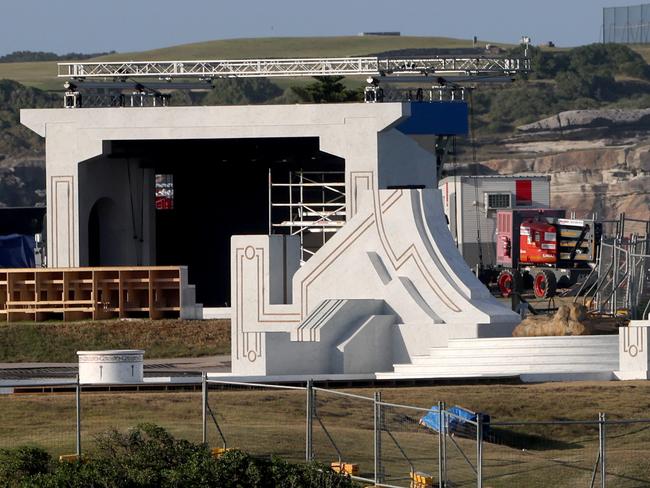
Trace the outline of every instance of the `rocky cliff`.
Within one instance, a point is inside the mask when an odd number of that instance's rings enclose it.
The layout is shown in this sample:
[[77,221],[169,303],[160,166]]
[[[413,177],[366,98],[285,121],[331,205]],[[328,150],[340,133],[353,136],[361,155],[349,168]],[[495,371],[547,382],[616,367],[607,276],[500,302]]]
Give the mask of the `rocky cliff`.
[[517,174],[531,172],[551,175],[552,206],[574,210],[579,216],[594,212],[605,218],[614,218],[624,211],[627,216],[643,219],[650,219],[650,110],[590,110],[563,112],[555,116],[518,128],[517,134],[503,141],[491,151],[491,157],[482,161],[480,171],[484,173]]

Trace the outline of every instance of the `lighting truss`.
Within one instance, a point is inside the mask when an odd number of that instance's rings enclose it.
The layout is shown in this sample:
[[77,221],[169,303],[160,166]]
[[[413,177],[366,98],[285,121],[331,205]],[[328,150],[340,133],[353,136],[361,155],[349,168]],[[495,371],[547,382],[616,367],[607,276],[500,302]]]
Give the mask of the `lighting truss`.
[[78,62],[58,63],[58,77],[79,80],[103,78],[122,80],[129,78],[154,78],[168,80],[194,78],[205,79],[224,78],[343,76],[432,75],[463,75],[470,76],[493,75],[513,75],[530,71],[530,60],[526,58],[511,58],[482,56],[472,57],[440,57],[398,58],[369,57],[286,59],[207,60],[203,61],[137,61],[115,62]]

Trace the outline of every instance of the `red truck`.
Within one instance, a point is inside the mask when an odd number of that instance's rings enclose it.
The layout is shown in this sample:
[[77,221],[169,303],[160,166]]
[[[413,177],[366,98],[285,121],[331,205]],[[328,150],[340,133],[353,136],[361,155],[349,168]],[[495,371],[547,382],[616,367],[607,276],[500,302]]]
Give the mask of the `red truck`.
[[566,219],[564,209],[514,209],[512,210],[499,210],[497,214],[496,259],[496,268],[494,272],[499,291],[504,296],[510,296],[513,291],[515,270],[521,272],[523,289],[532,288],[536,298],[548,298],[554,296],[558,288],[569,288],[590,272],[597,258],[602,232],[602,224],[591,220]]

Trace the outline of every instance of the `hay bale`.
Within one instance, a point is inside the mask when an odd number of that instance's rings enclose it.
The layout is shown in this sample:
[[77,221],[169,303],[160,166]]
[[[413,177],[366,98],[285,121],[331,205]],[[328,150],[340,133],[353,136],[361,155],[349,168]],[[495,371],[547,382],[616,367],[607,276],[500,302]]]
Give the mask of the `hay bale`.
[[581,304],[572,303],[561,305],[557,311],[552,317],[544,316],[531,316],[522,321],[513,331],[513,337],[563,336],[588,335],[592,334],[591,327],[585,322],[587,309]]

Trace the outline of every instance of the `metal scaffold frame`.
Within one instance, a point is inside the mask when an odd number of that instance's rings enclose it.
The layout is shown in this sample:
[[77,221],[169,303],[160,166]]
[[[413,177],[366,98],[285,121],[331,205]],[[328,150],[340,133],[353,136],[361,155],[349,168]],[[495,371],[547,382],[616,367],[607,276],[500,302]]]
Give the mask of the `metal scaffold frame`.
[[131,77],[165,79],[192,78],[208,79],[212,78],[334,76],[379,76],[405,74],[434,75],[448,75],[452,74],[471,75],[512,75],[530,70],[530,60],[525,58],[489,57],[429,57],[395,58],[365,57],[265,59],[221,60],[152,61],[88,62],[58,63],[58,77],[76,80],[106,78],[122,79]]
[[[609,224],[615,224],[615,237],[603,238],[600,245],[598,258],[592,273],[584,282],[576,298],[582,294],[582,289],[586,290],[582,300],[594,313],[615,316],[625,316],[632,319],[646,319],[650,312],[650,221],[626,218],[623,213],[617,221],[603,221]],[[642,235],[635,232],[625,236],[626,223],[642,224]]]
[[[346,223],[346,215],[344,171],[288,171],[288,179],[281,181],[273,180],[271,170],[269,170],[269,234],[278,233],[300,236],[301,263],[306,261],[335,233]],[[307,236],[317,234],[317,238],[309,240]],[[273,218],[277,213],[281,215],[281,219]]]

